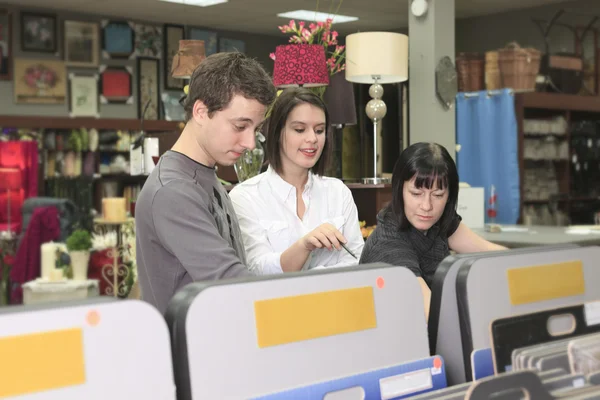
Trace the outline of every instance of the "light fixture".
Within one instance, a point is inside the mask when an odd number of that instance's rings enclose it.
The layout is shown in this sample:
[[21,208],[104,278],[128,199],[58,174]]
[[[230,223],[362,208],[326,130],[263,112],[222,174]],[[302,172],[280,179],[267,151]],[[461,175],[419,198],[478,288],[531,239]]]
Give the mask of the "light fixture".
[[387,183],[388,180],[378,177],[378,148],[377,144],[378,126],[387,113],[387,107],[382,99],[383,93],[383,88],[381,84],[402,82],[408,80],[408,36],[399,33],[385,32],[364,32],[347,35],[346,40],[346,79],[351,82],[366,84],[372,84],[369,89],[369,93],[372,98],[366,105],[366,115],[372,120],[374,129],[373,150],[373,172],[371,177],[363,179],[363,182],[372,184]]
[[185,5],[187,5],[203,7],[211,6],[228,2],[228,0],[158,0],[160,1],[180,4]]
[[356,21],[360,18],[357,17],[334,14],[319,12],[312,11],[306,10],[296,10],[277,14],[278,17],[294,19],[306,21],[323,22],[330,18],[333,19],[333,23],[337,24],[342,23]]
[[416,17],[421,17],[425,15],[427,13],[428,9],[428,5],[427,0],[412,0],[411,5],[411,10],[412,14]]

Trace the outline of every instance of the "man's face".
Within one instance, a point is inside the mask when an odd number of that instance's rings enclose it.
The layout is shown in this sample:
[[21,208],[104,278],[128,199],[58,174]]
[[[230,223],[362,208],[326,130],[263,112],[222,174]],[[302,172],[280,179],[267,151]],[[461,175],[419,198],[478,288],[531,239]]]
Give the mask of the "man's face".
[[199,112],[199,118],[196,119],[200,125],[196,135],[196,141],[208,157],[211,165],[218,164],[225,166],[233,165],[246,149],[251,150],[255,148],[255,132],[264,119],[266,107],[254,99],[248,99],[239,95],[235,95],[227,107],[220,111],[213,113],[212,117],[209,117],[206,108]]

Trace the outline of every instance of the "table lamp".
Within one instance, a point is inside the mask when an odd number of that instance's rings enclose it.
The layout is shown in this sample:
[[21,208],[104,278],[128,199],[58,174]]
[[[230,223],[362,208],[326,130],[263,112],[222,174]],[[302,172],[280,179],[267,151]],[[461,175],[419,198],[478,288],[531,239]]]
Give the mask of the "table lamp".
[[372,120],[374,128],[373,151],[373,170],[372,177],[362,179],[364,183],[376,184],[385,183],[390,180],[378,176],[378,153],[377,138],[378,126],[387,113],[387,107],[382,99],[383,91],[382,84],[403,82],[408,80],[408,36],[399,33],[387,32],[362,32],[348,35],[346,39],[346,79],[351,82],[366,84],[372,84],[369,89],[369,95],[373,98],[366,104],[366,114]]
[[345,79],[345,72],[339,72],[330,77],[330,82],[324,94],[323,99],[329,112],[330,122],[336,131],[335,134],[335,149],[340,154],[337,167],[337,178],[343,178],[342,160],[343,132],[343,128],[348,125],[355,125],[357,122],[355,99],[353,84]]
[[179,49],[173,59],[171,67],[171,74],[173,78],[186,79],[190,79],[194,71],[202,61],[206,58],[205,51],[205,45],[203,40],[179,40]]
[[327,86],[329,83],[329,72],[327,67],[324,46],[316,44],[290,44],[286,45],[276,46],[273,79],[274,85],[278,88],[299,87],[297,86],[312,87]]

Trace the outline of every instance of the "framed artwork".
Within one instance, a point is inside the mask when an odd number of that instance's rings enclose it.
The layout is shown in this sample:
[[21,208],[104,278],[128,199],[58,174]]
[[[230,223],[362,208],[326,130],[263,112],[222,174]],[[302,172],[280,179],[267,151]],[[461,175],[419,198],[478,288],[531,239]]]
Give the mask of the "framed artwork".
[[65,61],[68,66],[86,67],[97,67],[99,62],[99,24],[91,22],[69,21],[67,19],[64,23],[64,57]]
[[129,58],[135,58],[135,35],[134,24],[130,22],[118,21],[102,20],[101,24],[102,28],[102,49],[103,58],[107,59],[114,58],[128,59]]
[[144,120],[156,120],[160,119],[160,107],[161,103],[160,90],[160,79],[159,60],[154,58],[142,57],[137,57],[137,72],[138,106],[138,118],[144,118]]
[[120,67],[101,65],[99,69],[100,75],[100,94],[99,98],[101,104],[118,103],[131,105],[134,101],[132,91],[132,75],[133,75],[131,67]]
[[216,32],[204,30],[196,28],[190,28],[188,33],[189,39],[198,40],[203,40],[205,45],[205,53],[207,57],[212,54],[217,53],[218,49],[217,50],[218,37]]
[[12,79],[11,61],[12,53],[12,15],[6,10],[0,10],[0,80],[8,80]]
[[22,51],[38,52],[57,53],[57,23],[56,16],[52,14],[48,14],[29,12],[21,12],[21,43]]
[[92,117],[99,118],[98,84],[99,78],[99,74],[91,74],[85,75],[81,74],[69,73],[69,113],[70,117]]
[[170,121],[185,121],[185,110],[180,102],[180,98],[184,95],[182,94],[166,93],[162,93],[162,103],[164,112],[164,116],[165,120]]
[[164,60],[164,86],[166,90],[182,90],[184,86],[184,80],[171,77],[171,68],[174,56],[176,55],[179,49],[179,41],[184,39],[184,34],[185,30],[183,25],[178,25],[164,24],[163,31],[164,36],[163,40]]
[[65,104],[67,93],[67,84],[66,67],[63,61],[51,60],[39,60],[14,58],[14,89],[15,103],[20,104]]
[[161,58],[162,56],[162,27],[151,25],[135,24],[135,51],[137,56]]
[[241,40],[230,39],[226,38],[221,38],[219,42],[219,52],[236,52],[245,53],[245,42]]

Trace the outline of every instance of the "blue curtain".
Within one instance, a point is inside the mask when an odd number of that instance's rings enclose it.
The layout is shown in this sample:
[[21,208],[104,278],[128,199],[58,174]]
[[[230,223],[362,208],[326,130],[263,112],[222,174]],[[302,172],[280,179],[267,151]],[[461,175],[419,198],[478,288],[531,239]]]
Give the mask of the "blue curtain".
[[469,93],[461,93],[457,94],[456,119],[457,142],[461,147],[457,154],[457,163],[460,181],[465,182],[474,187],[485,187],[486,215],[486,221],[490,222],[487,213],[491,188],[493,184],[497,198],[496,205],[497,215],[494,222],[504,224],[516,224],[518,219],[520,202],[519,181],[517,127],[513,93],[510,88],[491,92],[484,91]]

